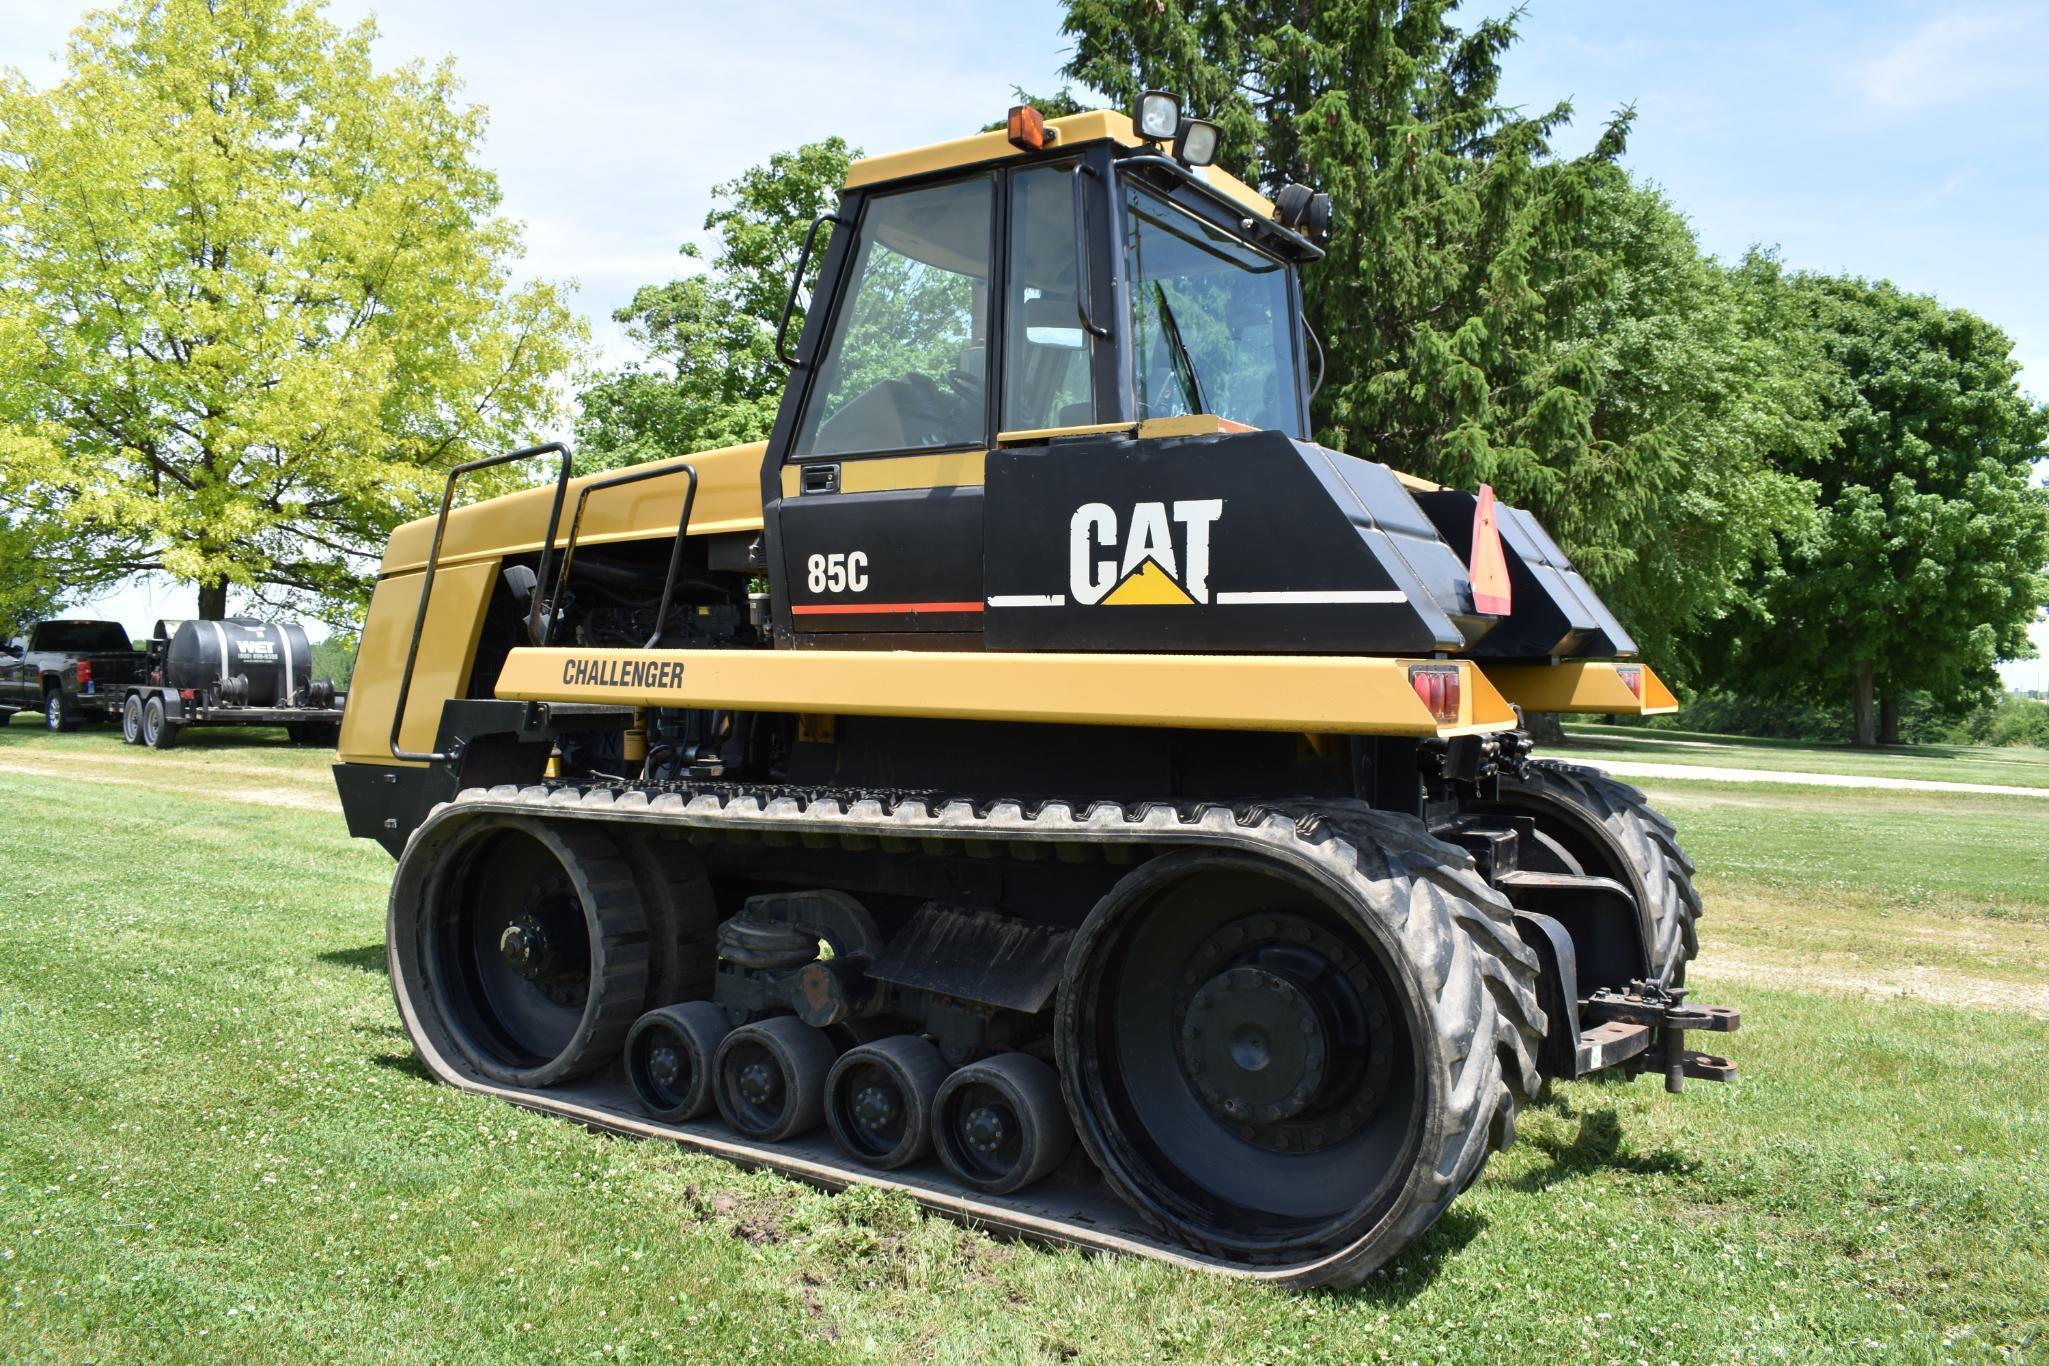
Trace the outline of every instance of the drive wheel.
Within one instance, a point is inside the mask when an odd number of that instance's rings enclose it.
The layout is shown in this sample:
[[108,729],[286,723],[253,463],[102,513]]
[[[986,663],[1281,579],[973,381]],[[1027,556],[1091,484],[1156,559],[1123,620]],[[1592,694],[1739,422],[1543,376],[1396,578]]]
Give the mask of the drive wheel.
[[493,1082],[542,1088],[588,1073],[612,1061],[644,1005],[647,981],[646,925],[635,880],[611,839],[603,832],[564,821],[494,815],[460,827],[446,840],[414,841],[402,859],[391,898],[390,937],[394,992],[416,1042]]
[[1303,1284],[1354,1284],[1423,1233],[1512,1133],[1517,1102],[1540,1084],[1532,1060],[1546,1023],[1534,993],[1535,963],[1514,932],[1511,907],[1475,874],[1466,855],[1429,837],[1416,822],[1360,809],[1344,813],[1341,846],[1312,868],[1250,854],[1187,850],[1161,855],[1127,876],[1100,901],[1071,944],[1055,1025],[1062,1081],[1080,1139],[1111,1185],[1144,1217],[1184,1243],[1239,1264],[1286,1265],[1278,1278]]
[[1683,985],[1687,962],[1698,954],[1697,922],[1703,907],[1694,882],[1694,863],[1679,845],[1672,822],[1651,807],[1642,792],[1588,767],[1553,761],[1534,761],[1521,776],[1505,774],[1500,778],[1499,801],[1474,807],[1478,811],[1501,811],[1535,818],[1540,832],[1568,855],[1572,864],[1558,870],[1611,878],[1630,890],[1648,913],[1652,971],[1667,986]]
[[822,1032],[790,1016],[778,1016],[733,1030],[718,1047],[714,1068],[716,1099],[721,1114],[732,1128],[751,1139],[776,1143],[816,1127],[823,1120],[826,1082],[834,1061],[834,1047]]
[[947,1067],[937,1048],[926,1039],[912,1035],[899,1035],[860,1045],[843,1054],[831,1070],[826,1087],[826,1116],[833,1135],[844,1151],[866,1165],[884,1169],[897,1169],[931,1152],[931,1115],[941,1087],[947,1078]]
[[144,742],[153,749],[166,750],[175,746],[179,738],[180,726],[168,720],[162,698],[153,696],[144,704],[142,718],[142,734]]
[[123,742],[130,745],[140,745],[143,740],[143,702],[138,694],[130,694],[124,703],[121,716]]

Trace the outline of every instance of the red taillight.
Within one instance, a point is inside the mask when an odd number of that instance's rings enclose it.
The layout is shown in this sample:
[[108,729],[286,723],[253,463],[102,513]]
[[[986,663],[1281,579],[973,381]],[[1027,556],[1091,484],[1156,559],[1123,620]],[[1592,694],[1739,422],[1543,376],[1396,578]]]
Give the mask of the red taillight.
[[1461,669],[1455,665],[1438,666],[1423,665],[1410,667],[1409,674],[1412,687],[1440,725],[1456,724],[1460,720],[1461,704]]
[[1618,677],[1641,702],[1643,696],[1643,669],[1639,666],[1617,666],[1616,671]]
[[76,681],[81,685],[90,684],[93,679],[93,673],[89,660],[81,659],[76,663]]
[[183,701],[190,702],[196,701],[197,694],[195,690],[191,689],[179,689],[179,696]]

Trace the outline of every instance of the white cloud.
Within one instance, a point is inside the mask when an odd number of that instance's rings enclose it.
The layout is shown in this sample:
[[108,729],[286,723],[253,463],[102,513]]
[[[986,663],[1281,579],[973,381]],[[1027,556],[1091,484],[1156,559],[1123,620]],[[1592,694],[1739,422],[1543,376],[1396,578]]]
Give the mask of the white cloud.
[[1890,112],[1905,112],[1979,100],[2003,94],[2039,79],[2041,47],[2049,40],[2049,11],[2034,6],[1957,9],[1930,21],[1856,65],[1852,79],[1870,103]]

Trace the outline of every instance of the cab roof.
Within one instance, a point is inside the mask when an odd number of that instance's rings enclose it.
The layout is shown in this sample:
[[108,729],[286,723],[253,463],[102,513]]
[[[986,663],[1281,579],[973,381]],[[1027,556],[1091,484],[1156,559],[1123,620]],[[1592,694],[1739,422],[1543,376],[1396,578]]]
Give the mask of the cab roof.
[[[859,159],[850,165],[845,185],[850,190],[954,169],[1048,154],[1028,154],[1013,146],[1001,129],[914,149]],[[1133,150],[1147,145],[1136,133],[1129,116],[1118,111],[1096,110],[1045,121],[1049,135],[1047,152],[1057,154],[1085,144],[1108,141]],[[1260,218],[1271,218],[1274,206],[1266,197],[1228,173],[1215,166],[1195,169],[1193,173],[1213,188]]]

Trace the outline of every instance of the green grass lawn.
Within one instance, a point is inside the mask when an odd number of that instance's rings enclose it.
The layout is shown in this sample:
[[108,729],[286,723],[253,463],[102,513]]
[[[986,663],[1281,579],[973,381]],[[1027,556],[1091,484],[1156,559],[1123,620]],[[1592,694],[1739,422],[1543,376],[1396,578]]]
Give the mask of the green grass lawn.
[[[1671,810],[1710,876],[1699,996],[1743,1007],[1739,1083],[1665,1098],[1653,1082],[1561,1085],[1426,1241],[1354,1294],[1284,1294],[1163,1267],[1004,1243],[870,1191],[831,1195],[659,1144],[617,1140],[428,1083],[412,1060],[383,976],[384,853],[344,838],[319,751],[209,744],[162,755],[124,751],[114,736],[41,737],[22,724],[0,735],[0,853],[9,907],[0,940],[0,1356],[65,1358],[214,1357],[885,1360],[1592,1358],[1683,1362],[1732,1355],[1981,1357],[2049,1351],[2049,1022],[2027,1008],[1975,1009],[1804,984],[1797,967],[1863,933],[1869,969],[1894,970],[1920,953],[2005,954],[2008,981],[2049,988],[2044,954],[2027,952],[2049,915],[2049,874],[2029,845],[2049,824],[2031,802],[1918,795],[1675,784]],[[1813,919],[1836,936],[1805,954],[1800,926]],[[254,801],[234,780],[296,799]]]
[[1567,745],[1548,750],[1562,757],[1583,757],[1665,764],[1814,772],[1854,776],[1875,776],[2041,788],[2049,787],[2049,750],[2027,747],[1925,745],[1879,750],[1861,750],[1850,746],[1720,735],[1707,733],[1573,722],[1565,725]]

